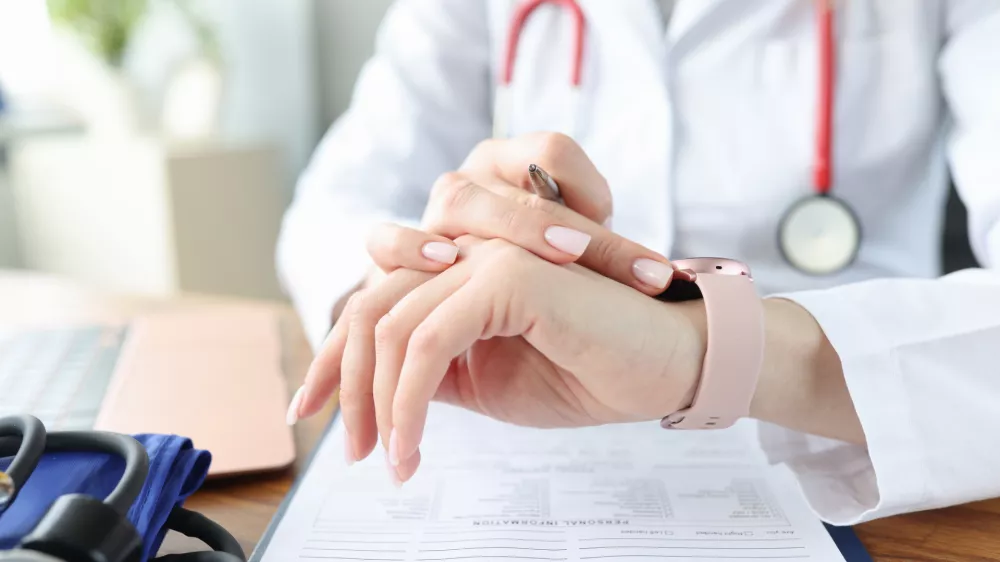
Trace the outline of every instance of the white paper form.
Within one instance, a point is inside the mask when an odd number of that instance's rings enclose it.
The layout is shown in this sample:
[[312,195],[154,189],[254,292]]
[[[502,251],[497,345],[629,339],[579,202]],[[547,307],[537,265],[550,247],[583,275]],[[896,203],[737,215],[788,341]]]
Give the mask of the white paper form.
[[393,487],[380,446],[370,458],[349,468],[345,465],[342,427],[337,423],[324,439],[262,555],[262,562],[335,560],[346,561],[442,562],[451,560],[542,561],[740,560],[840,562],[844,560],[820,522],[810,513],[785,470],[767,465],[753,438],[751,422],[721,431],[666,431],[654,423],[565,430],[540,430],[509,426],[453,407],[432,405],[422,448],[423,462],[415,478],[398,489]]

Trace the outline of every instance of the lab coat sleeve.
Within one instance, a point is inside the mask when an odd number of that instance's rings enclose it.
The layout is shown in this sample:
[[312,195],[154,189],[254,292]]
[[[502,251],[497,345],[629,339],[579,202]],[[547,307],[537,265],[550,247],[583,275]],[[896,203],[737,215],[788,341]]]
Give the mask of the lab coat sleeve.
[[904,279],[875,280],[832,289],[784,295],[812,312],[840,357],[847,384],[867,440],[868,449],[761,424],[760,437],[771,460],[789,465],[813,509],[827,522],[844,525],[904,512],[941,507],[1000,495],[1000,360],[1000,172],[1000,4],[994,0],[944,1],[946,37],[938,62],[944,96],[952,116],[947,151],[956,187],[968,208],[971,244],[984,269],[965,270],[934,280]]
[[331,327],[331,313],[336,302],[363,279],[372,264],[364,246],[371,228],[387,220],[413,226],[418,224],[431,186],[441,173],[458,167],[477,142],[489,136],[490,114],[489,40],[484,2],[469,0],[400,0],[390,8],[377,34],[375,54],[361,70],[349,110],[328,130],[298,182],[293,200],[285,215],[278,242],[276,260],[280,279],[300,317],[311,345],[316,350]]

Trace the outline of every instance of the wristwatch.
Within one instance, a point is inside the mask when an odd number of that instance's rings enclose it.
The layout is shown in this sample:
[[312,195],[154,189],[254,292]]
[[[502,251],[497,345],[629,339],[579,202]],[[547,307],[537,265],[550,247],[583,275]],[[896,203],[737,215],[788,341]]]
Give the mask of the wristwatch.
[[692,403],[683,409],[668,415],[661,420],[661,426],[667,429],[719,429],[731,426],[742,417],[746,417],[756,388],[762,364],[764,343],[763,311],[762,302],[756,291],[748,265],[735,260],[720,258],[695,258],[672,261],[678,270],[693,272],[693,280],[682,279],[676,274],[666,291],[656,298],[671,302],[698,299],[704,300],[707,322],[707,345],[699,381]]

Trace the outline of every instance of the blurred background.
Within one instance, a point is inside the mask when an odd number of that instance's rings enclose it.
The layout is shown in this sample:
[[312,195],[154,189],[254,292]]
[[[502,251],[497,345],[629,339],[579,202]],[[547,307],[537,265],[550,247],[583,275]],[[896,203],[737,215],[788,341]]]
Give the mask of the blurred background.
[[187,291],[282,299],[274,271],[274,247],[281,216],[292,195],[295,180],[323,132],[347,106],[358,70],[372,51],[376,28],[391,0],[0,0],[0,269],[24,268],[57,274],[112,291],[159,294]]
[[[391,0],[0,0],[0,269],[23,268],[58,274],[114,291],[163,295],[184,291],[282,299],[273,265],[274,246],[282,214],[292,195],[295,180],[323,132],[347,106],[358,70],[372,51],[376,28]],[[949,271],[974,264],[967,245],[963,207],[952,195],[944,241],[944,260]]]

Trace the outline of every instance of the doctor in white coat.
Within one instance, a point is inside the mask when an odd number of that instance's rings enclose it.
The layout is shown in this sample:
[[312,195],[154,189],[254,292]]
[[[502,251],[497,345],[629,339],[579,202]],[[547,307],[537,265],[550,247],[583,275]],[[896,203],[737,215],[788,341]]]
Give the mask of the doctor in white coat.
[[[759,291],[769,297],[765,370],[755,401],[762,445],[774,461],[791,467],[813,509],[828,522],[843,524],[1000,495],[1000,364],[1000,187],[1000,3],[995,0],[842,0],[834,2],[836,77],[832,103],[831,194],[854,211],[862,232],[856,259],[825,276],[805,273],[785,259],[777,241],[781,219],[796,202],[813,193],[820,66],[816,3],[810,0],[578,0],[586,21],[580,87],[570,85],[574,19],[554,2],[535,11],[522,28],[507,95],[496,98],[514,8],[512,0],[402,0],[391,8],[378,35],[377,52],[362,71],[350,110],[331,128],[302,177],[279,242],[278,267],[319,357],[291,407],[290,418],[309,415],[355,372],[369,385],[367,414],[358,414],[357,393],[341,397],[352,416],[376,415],[385,442],[382,405],[370,405],[375,349],[344,350],[348,335],[360,327],[372,347],[374,324],[407,293],[442,270],[464,267],[473,279],[482,238],[527,249],[515,271],[570,270],[582,280],[560,277],[568,295],[594,288],[605,307],[565,300],[582,318],[559,317],[559,293],[532,301],[576,341],[594,336],[614,355],[619,317],[642,305],[622,292],[655,294],[675,275],[666,257],[725,256],[750,264]],[[983,268],[940,277],[939,242],[949,177],[969,210],[971,244]],[[536,161],[559,180],[568,210],[524,195],[523,166]],[[360,287],[375,296],[395,274],[421,276],[391,297],[351,299],[368,304],[328,335],[348,296]],[[352,421],[350,459],[369,454],[378,435]],[[496,105],[509,106],[503,125],[508,140],[490,141]],[[699,339],[679,329],[659,337],[671,349]],[[534,346],[555,363],[560,352],[549,335],[530,334],[549,341]],[[551,424],[552,420],[522,419],[499,406],[485,413],[526,423]],[[578,334],[580,321],[613,326],[607,334]],[[633,355],[608,368],[654,360]],[[411,433],[406,455],[413,456],[419,435]],[[698,327],[675,315],[669,326]],[[686,360],[675,355],[671,368],[680,373]],[[588,388],[592,381],[578,374],[574,383]],[[456,237],[469,259],[457,259]],[[606,315],[594,322],[588,307]],[[389,277],[371,274],[377,264]]]

